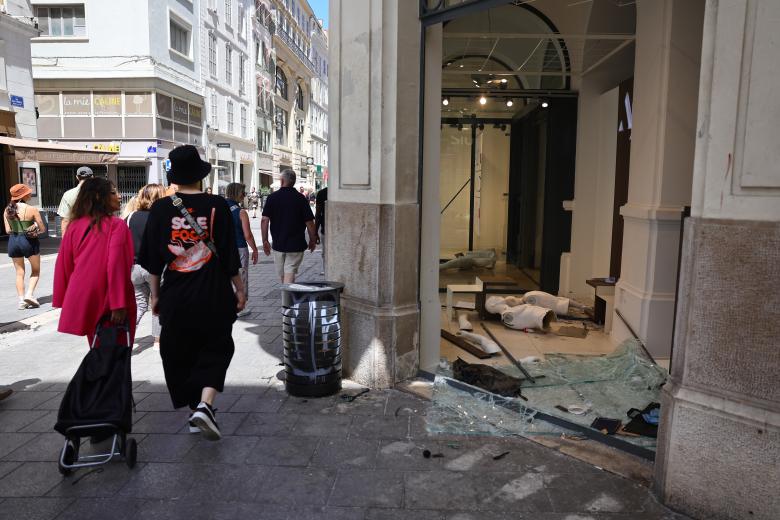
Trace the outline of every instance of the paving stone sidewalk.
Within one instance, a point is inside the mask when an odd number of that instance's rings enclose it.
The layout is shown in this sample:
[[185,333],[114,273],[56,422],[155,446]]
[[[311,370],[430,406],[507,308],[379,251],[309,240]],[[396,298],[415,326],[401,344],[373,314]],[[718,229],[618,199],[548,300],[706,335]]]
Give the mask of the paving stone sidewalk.
[[[424,427],[428,403],[396,390],[372,391],[349,403],[338,396],[311,400],[288,397],[275,375],[280,369],[281,346],[278,284],[270,259],[261,256],[261,263],[251,268],[250,315],[238,321],[234,329],[236,350],[224,393],[217,400],[218,419],[225,437],[215,444],[186,432],[185,413],[171,410],[157,353],[151,346],[149,319],[143,319],[133,360],[134,394],[138,405],[132,437],[139,441],[138,465],[132,471],[119,461],[94,470],[80,470],[65,479],[59,475],[56,462],[63,439],[52,430],[62,393],[85,351],[85,339],[56,334],[56,311],[50,313],[34,328],[0,335],[0,383],[11,384],[18,391],[0,404],[0,519],[244,519],[489,520],[531,518],[543,520],[620,520],[683,519],[658,504],[647,488],[523,439],[430,436]],[[319,254],[306,254],[301,279],[318,279],[321,267]],[[426,449],[443,457],[423,458]],[[503,452],[510,453],[497,461],[492,457]]]

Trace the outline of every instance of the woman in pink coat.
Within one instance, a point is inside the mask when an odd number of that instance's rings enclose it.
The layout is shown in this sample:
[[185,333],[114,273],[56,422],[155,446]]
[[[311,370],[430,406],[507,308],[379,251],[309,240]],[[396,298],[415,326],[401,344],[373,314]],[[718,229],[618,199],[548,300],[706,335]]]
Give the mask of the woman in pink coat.
[[81,336],[86,335],[91,346],[96,326],[102,317],[108,315],[113,323],[128,323],[131,331],[131,343],[134,336],[136,307],[134,291],[131,281],[131,271],[134,257],[133,242],[129,229],[124,221],[112,215],[120,209],[120,200],[117,190],[111,182],[102,178],[91,178],[83,182],[71,212],[71,219],[61,245],[56,263],[54,279],[53,307],[62,308],[58,331]]

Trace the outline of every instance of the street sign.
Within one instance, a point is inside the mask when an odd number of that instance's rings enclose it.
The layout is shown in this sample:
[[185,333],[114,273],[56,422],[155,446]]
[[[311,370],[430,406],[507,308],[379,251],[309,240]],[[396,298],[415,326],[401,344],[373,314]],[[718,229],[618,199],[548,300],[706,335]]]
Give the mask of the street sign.
[[313,165],[314,163],[314,158],[312,157],[307,157],[306,160],[306,164],[309,165]]
[[229,143],[218,143],[216,144],[217,148],[230,148],[231,146],[231,144]]
[[155,146],[148,146],[146,151],[150,154],[152,153],[156,153],[157,151],[157,147]]
[[10,104],[13,106],[17,107],[24,108],[24,100],[22,96],[20,96],[10,95]]

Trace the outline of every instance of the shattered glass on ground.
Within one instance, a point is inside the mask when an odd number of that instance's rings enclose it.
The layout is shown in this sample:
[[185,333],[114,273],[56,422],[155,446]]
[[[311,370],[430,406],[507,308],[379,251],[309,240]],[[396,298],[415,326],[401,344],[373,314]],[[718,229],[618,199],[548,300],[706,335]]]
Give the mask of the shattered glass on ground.
[[[444,362],[440,367],[434,384],[433,405],[426,424],[431,433],[535,436],[568,433],[576,434],[535,417],[538,411],[588,428],[597,417],[620,419],[625,424],[630,420],[626,413],[632,408],[642,409],[650,403],[660,401],[660,388],[668,377],[668,371],[648,360],[637,340],[628,340],[620,344],[611,354],[599,356],[585,356],[565,354],[547,354],[545,361],[525,366],[537,382],[524,381],[522,392],[528,401],[517,398],[506,398],[472,387],[473,393],[453,387],[451,366]],[[619,435],[621,440],[652,450],[656,447],[656,438]],[[522,378],[520,371],[513,365],[495,367],[509,375]],[[560,410],[556,406],[567,408],[574,406],[588,410],[583,415],[578,415]],[[456,387],[465,383],[455,382]]]

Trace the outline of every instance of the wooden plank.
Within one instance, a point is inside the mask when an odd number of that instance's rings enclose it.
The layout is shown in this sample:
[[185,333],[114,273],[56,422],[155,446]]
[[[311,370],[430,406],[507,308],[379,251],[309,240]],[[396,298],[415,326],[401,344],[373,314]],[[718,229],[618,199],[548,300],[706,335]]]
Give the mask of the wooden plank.
[[491,355],[468,342],[464,339],[441,328],[441,337],[445,339],[479,359],[485,359],[491,357]]

